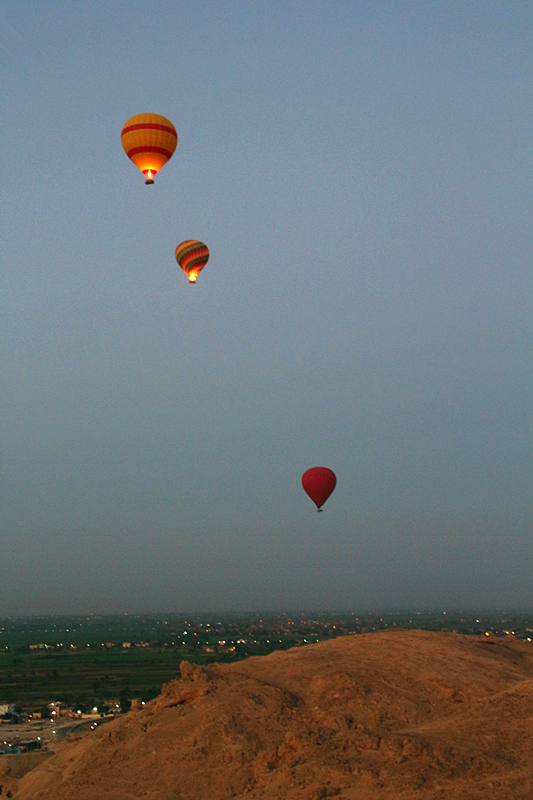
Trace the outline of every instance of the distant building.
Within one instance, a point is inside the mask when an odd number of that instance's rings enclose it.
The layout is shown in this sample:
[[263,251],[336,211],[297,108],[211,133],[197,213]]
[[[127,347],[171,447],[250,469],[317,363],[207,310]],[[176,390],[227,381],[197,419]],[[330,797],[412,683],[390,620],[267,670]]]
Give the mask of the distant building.
[[52,702],[48,704],[51,715],[56,718],[63,717],[71,717],[76,716],[76,713],[68,706],[64,703],[58,702]]
[[4,716],[6,714],[11,714],[15,713],[16,708],[16,704],[2,703],[4,704],[0,704],[0,717]]
[[18,744],[22,752],[27,752],[40,749],[42,748],[42,742],[40,739],[36,740],[28,740],[20,741]]

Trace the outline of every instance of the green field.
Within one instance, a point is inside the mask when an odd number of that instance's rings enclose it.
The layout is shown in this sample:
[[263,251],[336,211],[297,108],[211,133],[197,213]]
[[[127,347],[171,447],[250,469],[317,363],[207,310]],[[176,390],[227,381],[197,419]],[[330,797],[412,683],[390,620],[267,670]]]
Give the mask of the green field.
[[53,701],[61,701],[71,704],[82,703],[89,706],[116,698],[124,691],[130,696],[145,699],[158,692],[162,683],[167,682],[178,675],[180,658],[177,652],[164,653],[137,651],[62,653],[33,653],[25,655],[18,653],[0,652],[0,684],[2,701],[15,703],[30,712],[38,710],[46,703]]
[[[73,706],[93,707],[124,696],[146,700],[158,694],[162,684],[180,676],[179,666],[182,660],[203,664],[219,661],[231,661],[251,655],[263,655],[280,647],[290,647],[298,642],[298,638],[290,634],[274,642],[261,626],[251,635],[250,622],[218,620],[212,625],[208,620],[170,615],[136,615],[132,616],[99,616],[60,618],[0,619],[0,702],[15,703],[30,713],[53,701],[61,701]],[[246,644],[239,638],[242,624],[248,631]],[[232,649],[221,653],[220,641],[233,644]],[[127,648],[122,645],[126,642],[132,645]]]

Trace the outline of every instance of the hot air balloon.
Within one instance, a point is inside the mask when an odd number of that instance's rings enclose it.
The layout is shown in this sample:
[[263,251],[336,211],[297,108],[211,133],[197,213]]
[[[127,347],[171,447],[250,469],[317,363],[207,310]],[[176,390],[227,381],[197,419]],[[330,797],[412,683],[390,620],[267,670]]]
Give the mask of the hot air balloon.
[[317,511],[322,512],[321,507],[332,493],[336,486],[336,477],[334,472],[330,469],[323,467],[314,467],[306,471],[302,476],[302,485],[305,491],[317,506]]
[[127,155],[146,177],[145,184],[152,184],[155,175],[166,163],[172,157],[177,145],[177,133],[173,124],[166,118],[160,115],[144,113],[134,116],[127,121],[122,129],[121,138],[122,145]]
[[209,259],[209,250],[206,245],[199,241],[195,240],[187,240],[178,245],[175,251],[175,257],[178,263],[187,275],[190,283],[195,283],[199,273]]

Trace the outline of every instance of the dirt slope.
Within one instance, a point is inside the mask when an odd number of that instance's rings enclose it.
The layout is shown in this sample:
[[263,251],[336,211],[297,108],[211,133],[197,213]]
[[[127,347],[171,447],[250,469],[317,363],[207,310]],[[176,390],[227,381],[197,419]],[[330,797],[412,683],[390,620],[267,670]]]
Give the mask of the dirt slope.
[[453,634],[397,631],[352,636],[232,664],[201,668],[182,663],[181,678],[166,685],[161,695],[151,703],[75,741],[64,743],[56,755],[10,786],[17,800],[205,800],[320,800],[334,796],[340,800],[497,800],[532,800],[533,789],[533,645],[508,639],[492,641]]

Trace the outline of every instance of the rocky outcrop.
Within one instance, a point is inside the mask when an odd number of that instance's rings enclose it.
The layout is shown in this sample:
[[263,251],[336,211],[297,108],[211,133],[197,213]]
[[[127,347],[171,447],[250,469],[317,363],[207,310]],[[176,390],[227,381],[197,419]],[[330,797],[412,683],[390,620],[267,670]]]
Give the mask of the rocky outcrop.
[[162,695],[143,707],[73,742],[63,743],[55,756],[18,781],[16,800],[131,800],[138,797],[147,800],[314,800],[333,797],[343,800],[497,800],[529,800],[533,795],[533,751],[529,744],[533,735],[533,645],[509,640],[488,641],[453,634],[397,631],[352,636],[235,663],[201,668],[182,663],[180,677],[163,687]]

